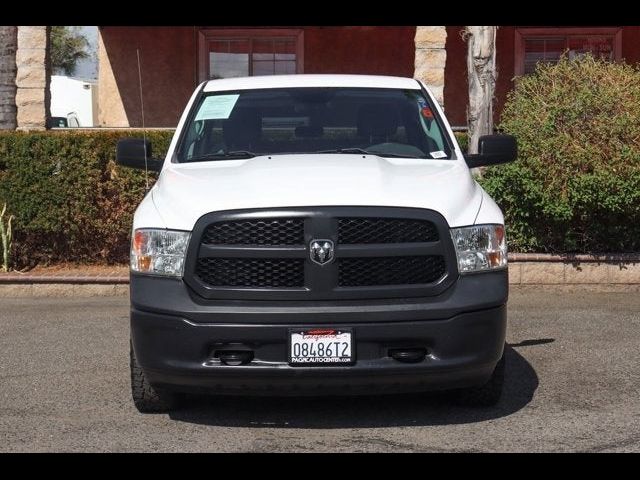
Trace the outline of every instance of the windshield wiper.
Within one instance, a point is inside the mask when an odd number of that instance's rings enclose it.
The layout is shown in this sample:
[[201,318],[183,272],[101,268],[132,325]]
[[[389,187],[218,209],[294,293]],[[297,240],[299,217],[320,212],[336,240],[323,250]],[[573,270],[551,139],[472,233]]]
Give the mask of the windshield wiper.
[[241,150],[234,151],[222,152],[211,153],[200,155],[188,158],[183,161],[188,162],[194,162],[211,160],[218,159],[239,159],[252,158],[257,156],[258,154],[249,151]]
[[372,154],[372,153],[364,149],[356,147],[351,147],[353,148],[346,148],[326,150],[314,152],[314,153],[321,154],[339,153],[348,154]]
[[395,158],[428,158],[425,156],[405,155],[401,154],[385,152],[381,152],[369,151],[368,150],[356,147],[347,148],[318,151],[314,153],[323,154],[335,153],[346,154],[359,154],[372,155],[384,157]]

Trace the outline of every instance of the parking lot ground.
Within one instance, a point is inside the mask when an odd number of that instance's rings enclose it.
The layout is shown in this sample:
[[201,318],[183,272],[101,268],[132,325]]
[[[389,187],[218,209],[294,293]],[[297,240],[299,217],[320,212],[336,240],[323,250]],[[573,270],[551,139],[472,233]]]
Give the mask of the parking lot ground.
[[562,292],[529,287],[512,289],[509,305],[507,385],[500,405],[490,409],[457,408],[432,395],[405,395],[370,397],[284,398],[192,398],[184,408],[172,414],[144,415],[137,413],[130,399],[128,356],[128,297],[72,298],[0,298],[0,451],[213,451],[217,452],[280,451],[396,452],[415,451],[640,451],[640,296],[635,293]]

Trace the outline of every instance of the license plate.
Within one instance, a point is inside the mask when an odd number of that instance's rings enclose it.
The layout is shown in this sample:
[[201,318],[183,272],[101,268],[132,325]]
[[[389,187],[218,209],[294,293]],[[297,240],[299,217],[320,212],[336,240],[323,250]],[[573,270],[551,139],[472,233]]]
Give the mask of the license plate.
[[352,344],[352,334],[351,330],[320,328],[314,328],[310,329],[302,329],[290,330],[289,353],[289,363],[292,365],[341,365],[353,363]]

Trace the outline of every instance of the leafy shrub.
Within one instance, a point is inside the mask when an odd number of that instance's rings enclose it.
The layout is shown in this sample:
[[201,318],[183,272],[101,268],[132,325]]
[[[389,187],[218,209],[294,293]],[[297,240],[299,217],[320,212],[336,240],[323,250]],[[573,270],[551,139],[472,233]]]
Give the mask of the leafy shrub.
[[[143,136],[140,131],[110,131],[90,132],[53,131],[49,132],[0,132],[0,204],[7,202],[9,212],[14,215],[14,260],[17,268],[41,263],[61,262],[116,263],[127,262],[131,224],[133,212],[145,193],[144,173],[115,165],[115,151],[117,140],[126,136]],[[173,132],[149,131],[146,136],[152,141],[155,157],[165,154]]]
[[454,132],[454,134],[459,145],[463,153],[467,152],[468,146],[468,134],[465,132]]
[[574,62],[564,58],[556,65],[539,65],[534,74],[517,79],[515,88],[509,95],[501,118],[500,129],[518,138],[519,158],[515,163],[487,168],[481,184],[505,212],[511,250],[523,251],[556,252],[640,251],[640,69],[621,63],[609,63],[587,56]]

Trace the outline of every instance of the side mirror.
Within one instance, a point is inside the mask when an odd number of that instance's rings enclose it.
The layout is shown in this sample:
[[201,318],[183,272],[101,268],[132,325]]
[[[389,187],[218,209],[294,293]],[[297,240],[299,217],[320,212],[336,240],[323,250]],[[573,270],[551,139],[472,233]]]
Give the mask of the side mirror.
[[479,154],[469,154],[465,155],[465,160],[469,168],[473,168],[511,162],[517,158],[517,142],[514,136],[501,134],[499,135],[487,135],[480,137],[478,145]]
[[162,167],[162,160],[152,158],[152,153],[151,144],[148,140],[137,138],[127,138],[118,140],[116,154],[116,164],[124,166],[139,169],[145,169],[145,157],[146,159],[146,168],[150,171],[154,171],[159,172]]

